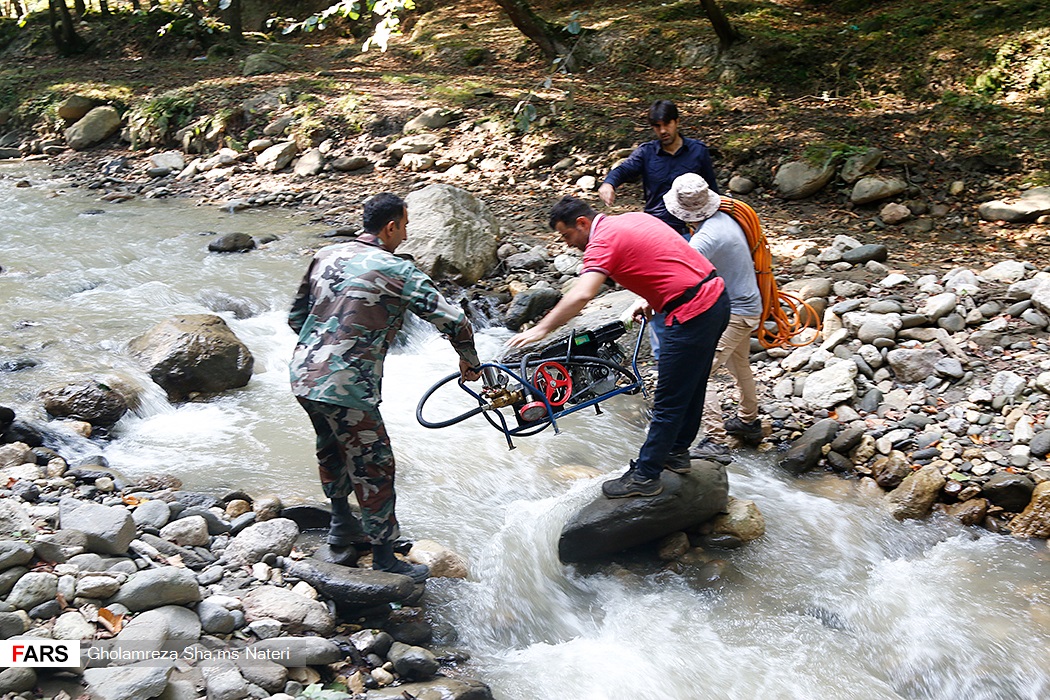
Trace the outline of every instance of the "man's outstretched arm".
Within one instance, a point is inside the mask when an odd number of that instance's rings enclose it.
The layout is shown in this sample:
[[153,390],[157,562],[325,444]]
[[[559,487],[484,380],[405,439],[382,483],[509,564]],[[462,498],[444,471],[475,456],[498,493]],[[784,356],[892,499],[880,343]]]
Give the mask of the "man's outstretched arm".
[[547,315],[535,326],[510,338],[506,344],[511,347],[521,347],[539,341],[574,317],[590,300],[594,298],[607,278],[605,274],[595,271],[590,271],[583,273],[569,291]]

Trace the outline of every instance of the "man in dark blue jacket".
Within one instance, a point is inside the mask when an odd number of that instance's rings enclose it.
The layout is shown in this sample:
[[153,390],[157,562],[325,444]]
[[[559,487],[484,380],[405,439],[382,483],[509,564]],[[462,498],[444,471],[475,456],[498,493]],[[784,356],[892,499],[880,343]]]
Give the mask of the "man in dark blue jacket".
[[[712,192],[719,193],[715,173],[708,149],[701,141],[682,137],[679,132],[679,113],[676,105],[670,100],[657,100],[650,105],[649,121],[657,138],[641,145],[627,158],[609,172],[598,191],[603,203],[612,206],[616,197],[616,189],[621,183],[641,177],[645,200],[643,211],[656,217],[689,240],[688,225],[668,212],[663,199],[677,177],[689,173],[698,174],[707,182]],[[662,315],[657,314],[650,325],[650,340],[654,359],[658,359],[664,326]]]
[[616,197],[616,188],[623,183],[641,177],[645,200],[644,211],[659,218],[681,234],[687,235],[686,224],[667,212],[663,199],[677,176],[688,173],[696,173],[703,177],[713,192],[719,193],[714,169],[707,147],[701,141],[682,137],[679,132],[679,113],[675,104],[668,100],[656,100],[649,108],[649,121],[657,138],[641,145],[626,159],[609,172],[599,189],[599,196],[606,205],[612,205]]

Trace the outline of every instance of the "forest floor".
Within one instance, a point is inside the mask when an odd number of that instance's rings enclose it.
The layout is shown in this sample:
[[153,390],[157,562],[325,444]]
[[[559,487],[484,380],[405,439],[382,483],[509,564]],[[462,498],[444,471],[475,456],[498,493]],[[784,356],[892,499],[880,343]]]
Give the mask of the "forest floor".
[[[1011,257],[1044,266],[1050,262],[1050,226],[980,221],[976,205],[990,199],[1014,199],[1029,186],[1050,184],[1050,131],[1045,95],[1015,90],[992,100],[973,91],[974,77],[989,71],[998,46],[1017,34],[999,14],[985,29],[981,45],[974,47],[976,22],[943,29],[954,41],[932,36],[922,15],[904,15],[905,2],[882,3],[855,16],[834,13],[827,5],[785,0],[774,4],[777,15],[756,20],[753,13],[727,11],[751,39],[716,57],[709,23],[687,2],[653,5],[623,2],[603,3],[580,18],[584,26],[599,30],[582,45],[608,59],[571,74],[556,72],[489,1],[468,0],[413,14],[387,51],[360,51],[360,42],[337,31],[277,38],[256,36],[224,58],[195,39],[161,42],[150,27],[92,24],[95,55],[68,59],[40,55],[39,49],[8,50],[0,67],[0,99],[16,85],[24,106],[87,90],[126,104],[164,94],[193,94],[195,114],[219,114],[270,89],[291,85],[298,96],[295,113],[314,130],[302,139],[330,138],[342,143],[395,138],[404,122],[431,106],[449,107],[458,115],[450,127],[492,122],[484,154],[501,161],[501,176],[484,180],[481,194],[498,215],[543,236],[546,209],[559,195],[573,191],[575,182],[550,172],[549,164],[572,155],[580,162],[568,175],[595,174],[599,182],[613,160],[612,152],[652,138],[644,115],[652,99],[673,98],[682,112],[682,132],[709,145],[722,183],[735,173],[751,178],[759,188],[746,198],[759,211],[771,241],[782,235],[821,246],[839,234],[890,245],[892,261],[902,265],[981,266]],[[927,230],[881,223],[877,204],[856,207],[849,202],[850,186],[839,180],[810,198],[789,202],[777,197],[772,178],[782,162],[873,146],[886,152],[880,171],[906,179],[910,187],[903,200],[949,204],[953,215]],[[353,176],[332,189],[349,193],[385,188],[401,192],[416,177],[396,168],[377,168],[365,177]],[[285,57],[285,72],[244,78],[240,69],[244,55],[263,50]],[[97,150],[60,155],[58,163],[91,169],[123,147],[115,141]],[[926,31],[910,44],[895,43],[886,22],[912,23]],[[524,135],[515,125],[515,108],[524,100],[536,108],[536,120]],[[623,187],[616,211],[640,207],[640,185]],[[544,15],[564,19],[571,10],[556,3],[535,3]],[[1022,0],[1002,0],[1006,17],[1032,11]],[[244,144],[262,125],[249,126],[236,138]],[[683,55],[694,55],[690,67],[680,67]],[[779,38],[768,33],[778,22],[783,24]],[[950,194],[952,183],[963,183],[961,192]],[[916,52],[902,59],[904,45]],[[895,34],[907,38],[906,23]]]

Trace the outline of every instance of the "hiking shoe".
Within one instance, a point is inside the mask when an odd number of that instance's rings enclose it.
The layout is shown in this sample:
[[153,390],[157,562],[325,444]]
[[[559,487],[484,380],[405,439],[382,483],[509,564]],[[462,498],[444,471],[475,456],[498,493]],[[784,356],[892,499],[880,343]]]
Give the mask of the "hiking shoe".
[[382,544],[373,544],[372,549],[373,559],[372,570],[381,571],[408,576],[416,583],[423,583],[428,577],[430,573],[429,567],[423,564],[414,564],[398,559],[395,555],[393,541]]
[[662,492],[662,484],[659,478],[647,478],[636,472],[633,461],[629,470],[619,478],[607,481],[602,484],[603,494],[609,499],[637,496],[655,496]]
[[752,446],[758,445],[763,440],[763,430],[761,420],[757,419],[751,422],[744,422],[738,417],[734,416],[724,422],[724,429],[728,434],[738,438],[745,443]]
[[688,451],[683,451],[670,454],[664,465],[664,469],[679,474],[685,474],[691,472],[690,455]]
[[705,437],[695,446],[688,451],[689,458],[715,461],[724,464],[728,464],[731,460],[730,452],[728,447],[722,444],[717,443]]

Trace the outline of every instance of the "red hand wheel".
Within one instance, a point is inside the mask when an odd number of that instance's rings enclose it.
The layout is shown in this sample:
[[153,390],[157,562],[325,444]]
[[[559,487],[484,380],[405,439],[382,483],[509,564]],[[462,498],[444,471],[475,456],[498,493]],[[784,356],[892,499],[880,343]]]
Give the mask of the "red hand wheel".
[[565,404],[572,394],[572,380],[568,370],[562,364],[552,361],[547,361],[540,364],[536,369],[533,376],[533,385],[544,393],[547,400],[552,407],[559,407]]

